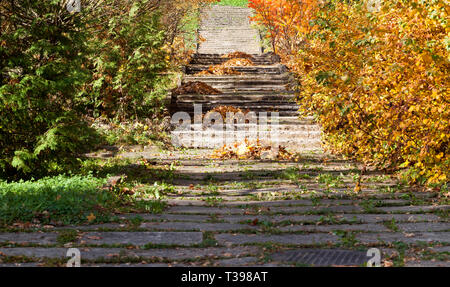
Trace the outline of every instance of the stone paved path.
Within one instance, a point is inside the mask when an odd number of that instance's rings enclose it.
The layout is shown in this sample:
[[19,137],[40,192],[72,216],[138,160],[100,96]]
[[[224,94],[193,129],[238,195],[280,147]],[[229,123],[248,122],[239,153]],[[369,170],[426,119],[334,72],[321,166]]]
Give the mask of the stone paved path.
[[[74,247],[80,249],[83,266],[280,266],[345,265],[344,259],[332,252],[354,251],[354,257],[359,258],[370,248],[377,248],[381,251],[382,265],[387,266],[450,266],[449,259],[450,246],[449,201],[437,192],[422,192],[417,188],[401,185],[394,176],[370,169],[361,176],[361,192],[354,191],[362,165],[326,153],[317,146],[313,149],[299,147],[300,158],[296,161],[250,160],[214,160],[210,158],[211,149],[183,149],[175,151],[153,151],[139,147],[113,155],[118,159],[129,162],[120,173],[149,182],[165,182],[174,188],[163,192],[168,207],[160,214],[120,214],[114,222],[94,225],[9,229],[0,231],[0,266],[65,266],[67,249]],[[358,260],[346,262],[350,265],[363,265]],[[150,161],[151,169],[145,167]]]
[[239,51],[251,54],[260,54],[262,50],[260,43],[261,39],[257,30],[251,27],[249,20],[251,13],[251,9],[238,7],[217,6],[213,6],[204,10],[199,32],[200,37],[205,40],[200,42],[198,52],[206,54],[225,54],[230,52]]
[[[80,249],[84,266],[304,266],[305,264],[283,261],[283,250],[348,250],[365,251],[373,246],[381,250],[384,264],[398,266],[449,266],[450,226],[448,219],[448,203],[433,192],[418,192],[411,188],[399,185],[395,178],[373,170],[362,176],[362,192],[354,193],[354,178],[358,173],[359,164],[333,157],[324,153],[304,153],[300,162],[212,160],[208,157],[212,150],[196,150],[192,149],[164,154],[145,152],[120,153],[116,156],[135,158],[135,163],[130,165],[128,173],[133,175],[133,169],[144,159],[155,162],[154,168],[163,168],[170,163],[175,163],[175,171],[167,171],[166,182],[170,182],[176,189],[165,194],[169,207],[161,214],[121,214],[116,222],[106,224],[5,231],[0,232],[0,257],[2,266],[43,266],[64,265],[68,247],[76,247]],[[68,229],[77,231],[76,237],[68,243],[60,240]]]

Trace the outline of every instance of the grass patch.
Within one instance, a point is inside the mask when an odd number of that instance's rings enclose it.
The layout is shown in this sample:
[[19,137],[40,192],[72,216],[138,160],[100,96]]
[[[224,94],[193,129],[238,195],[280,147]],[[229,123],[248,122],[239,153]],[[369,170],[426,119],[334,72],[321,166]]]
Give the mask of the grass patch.
[[221,1],[216,4],[216,5],[229,6],[246,7],[248,6],[248,0],[221,0]]
[[7,225],[16,222],[30,222],[44,224],[66,225],[71,224],[108,222],[112,217],[112,212],[120,210],[126,212],[130,209],[151,212],[160,212],[165,206],[162,202],[158,201],[141,200],[135,196],[118,193],[113,189],[108,190],[101,188],[107,183],[105,178],[97,178],[91,175],[81,176],[82,175],[70,176],[60,175],[53,177],[49,177],[38,180],[11,182],[0,181],[0,225]]
[[113,195],[105,191],[101,191],[100,187],[106,183],[106,179],[100,179],[90,176],[76,176],[70,177],[64,176],[60,176],[45,178],[35,181],[22,181],[9,183],[5,182],[0,182],[0,222],[6,224],[18,221],[29,222],[33,220],[37,220],[41,223],[50,223],[54,221],[60,221],[66,224],[83,222],[88,220],[87,217],[92,212],[96,218],[102,217],[100,209],[109,207],[114,204],[115,199]]
[[73,230],[64,230],[60,231],[57,238],[57,242],[61,244],[64,244],[76,241],[78,236],[78,232],[79,231],[71,229]]

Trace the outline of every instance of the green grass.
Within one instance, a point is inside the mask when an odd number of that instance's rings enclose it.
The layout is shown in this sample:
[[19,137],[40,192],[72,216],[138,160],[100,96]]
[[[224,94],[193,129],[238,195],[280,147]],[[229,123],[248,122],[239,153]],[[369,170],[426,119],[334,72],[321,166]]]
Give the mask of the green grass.
[[0,181],[0,225],[6,225],[18,222],[31,222],[41,224],[66,224],[95,223],[111,221],[113,211],[132,211],[161,212],[166,204],[160,200],[143,200],[133,195],[124,195],[112,190],[101,188],[107,183],[105,178],[97,178],[91,175],[80,176],[82,175],[70,176],[61,175],[36,180],[13,182]]
[[57,238],[57,242],[61,244],[64,244],[76,241],[78,236],[78,231],[76,230],[64,230],[60,231]]
[[216,4],[219,5],[226,6],[230,6],[247,7],[248,5],[248,0],[222,0]]
[[45,178],[35,181],[22,181],[10,183],[0,182],[0,222],[6,223],[10,223],[18,221],[29,222],[33,220],[42,223],[49,223],[54,220],[69,223],[80,222],[85,221],[87,216],[92,212],[98,216],[99,214],[95,210],[95,206],[109,206],[114,199],[113,195],[105,191],[99,191],[99,188],[106,183],[106,179],[99,179],[92,176],[76,176],[72,177],[60,176]]

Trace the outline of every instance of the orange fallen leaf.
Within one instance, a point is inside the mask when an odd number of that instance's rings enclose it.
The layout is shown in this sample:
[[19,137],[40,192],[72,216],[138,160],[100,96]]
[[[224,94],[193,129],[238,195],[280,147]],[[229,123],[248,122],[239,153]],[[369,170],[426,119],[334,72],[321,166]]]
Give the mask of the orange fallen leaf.
[[91,222],[95,220],[96,218],[96,217],[93,213],[89,213],[91,214],[87,216],[88,221]]
[[103,239],[101,237],[97,236],[87,236],[88,239],[94,240],[98,240]]
[[386,260],[384,262],[384,267],[392,267],[394,265],[392,261]]

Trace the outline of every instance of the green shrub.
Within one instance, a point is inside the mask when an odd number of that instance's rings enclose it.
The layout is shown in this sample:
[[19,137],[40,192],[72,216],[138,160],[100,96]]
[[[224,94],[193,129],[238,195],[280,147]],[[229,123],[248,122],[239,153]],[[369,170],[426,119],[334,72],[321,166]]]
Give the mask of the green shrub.
[[[122,2],[118,10],[116,0],[104,1],[97,13],[93,12],[88,22],[90,31],[93,37],[88,43],[90,48],[89,61],[93,73],[92,81],[87,84],[85,92],[79,99],[85,103],[94,116],[104,115],[108,117],[116,117],[122,120],[150,114],[149,111],[161,106],[161,100],[155,92],[155,88],[166,77],[159,74],[166,70],[169,58],[164,49],[165,41],[165,34],[160,24],[160,16],[158,10],[149,8],[149,1],[139,0]],[[109,16],[106,20],[103,15]]]
[[70,162],[75,154],[88,149],[96,134],[81,119],[80,115],[75,112],[74,101],[79,89],[89,77],[89,71],[84,68],[87,35],[84,29],[84,23],[80,13],[69,14],[61,1],[43,1],[25,0],[4,2],[0,6],[0,20],[2,32],[0,36],[0,172],[12,176],[19,171],[23,174],[32,172],[37,175],[60,170],[60,165]]

